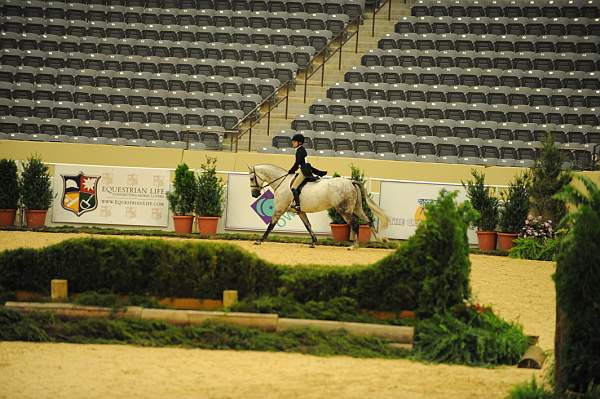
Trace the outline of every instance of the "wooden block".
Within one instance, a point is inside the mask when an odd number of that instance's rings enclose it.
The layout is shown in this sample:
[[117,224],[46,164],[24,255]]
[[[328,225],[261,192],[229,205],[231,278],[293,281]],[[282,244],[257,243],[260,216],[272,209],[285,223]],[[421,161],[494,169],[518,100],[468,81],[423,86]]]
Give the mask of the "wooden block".
[[226,290],[224,291],[223,292],[223,307],[225,308],[229,308],[237,304],[238,300],[238,292],[235,290]]
[[52,301],[57,302],[66,302],[68,298],[68,281],[60,279],[52,279],[51,282],[51,297]]
[[524,368],[541,369],[544,363],[546,358],[546,354],[544,352],[539,346],[534,345],[529,347],[529,348],[525,353],[522,358],[519,362],[517,366],[519,368]]

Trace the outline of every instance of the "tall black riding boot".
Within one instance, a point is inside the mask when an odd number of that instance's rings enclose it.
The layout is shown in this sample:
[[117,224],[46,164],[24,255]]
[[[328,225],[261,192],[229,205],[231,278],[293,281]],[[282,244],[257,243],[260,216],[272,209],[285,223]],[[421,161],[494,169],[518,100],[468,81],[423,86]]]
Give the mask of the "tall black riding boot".
[[291,189],[294,197],[294,202],[295,202],[292,206],[296,211],[300,211],[300,201],[298,189],[294,188]]

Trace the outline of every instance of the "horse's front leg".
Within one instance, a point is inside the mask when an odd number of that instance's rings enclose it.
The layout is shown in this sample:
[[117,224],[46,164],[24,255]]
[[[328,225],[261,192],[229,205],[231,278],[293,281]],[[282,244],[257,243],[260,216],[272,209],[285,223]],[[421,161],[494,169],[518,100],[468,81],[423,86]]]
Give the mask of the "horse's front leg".
[[268,226],[266,230],[263,234],[262,238],[256,241],[255,240],[255,245],[261,245],[263,241],[265,241],[270,233],[272,231],[276,224],[276,223],[277,222],[272,219]]
[[276,211],[273,216],[266,230],[260,240],[255,241],[255,245],[261,245],[263,241],[266,241],[271,231],[273,230],[281,216],[282,216],[283,212],[279,211]]
[[298,213],[298,217],[299,216],[310,235],[312,240],[310,247],[314,249],[316,242],[317,244],[317,238],[313,231],[312,232],[312,227],[306,213],[302,212]]

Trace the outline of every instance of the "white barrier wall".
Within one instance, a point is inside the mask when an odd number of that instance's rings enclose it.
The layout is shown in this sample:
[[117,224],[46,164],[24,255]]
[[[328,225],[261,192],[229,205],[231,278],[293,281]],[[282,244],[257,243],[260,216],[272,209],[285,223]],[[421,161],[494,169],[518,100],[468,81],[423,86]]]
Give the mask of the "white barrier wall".
[[[166,193],[170,190],[172,169],[109,167],[71,164],[54,164],[54,200],[51,215],[53,224],[70,223],[168,228],[171,219]],[[423,204],[437,198],[440,190],[458,191],[458,201],[464,201],[467,195],[461,184],[410,181],[382,180],[380,186],[380,193],[373,196],[390,218],[390,227],[382,232],[387,238],[406,239],[412,235],[423,218]],[[256,199],[251,196],[248,173],[228,172],[225,210],[222,220],[224,230],[254,231],[263,232],[271,220],[274,205],[273,193],[270,189],[264,190],[262,195]],[[275,232],[306,233],[305,227],[295,213],[288,212],[282,216],[274,230]],[[308,215],[314,232],[318,234],[330,234],[329,219],[327,211]],[[469,242],[476,242],[475,230],[469,230]]]
[[[380,189],[379,203],[382,208],[390,218],[390,226],[382,232],[386,237],[396,239],[406,239],[413,235],[418,225],[424,218],[424,212],[423,205],[434,200],[438,197],[440,190],[445,189],[448,191],[458,191],[457,202],[463,202],[466,198],[466,192],[461,184],[456,184],[425,182],[403,181],[382,181]],[[469,243],[477,243],[476,233],[474,229],[469,229],[468,233]]]
[[54,200],[52,210],[52,223],[75,223],[132,226],[168,227],[170,217],[166,195],[170,188],[170,169],[164,169],[90,166],[86,165],[56,164],[54,170]]
[[[274,204],[272,191],[268,189],[258,198],[256,199],[251,196],[249,176],[247,173],[228,173],[227,200],[225,216],[225,229],[229,230],[264,231],[270,222],[273,211]],[[282,216],[274,230],[276,232],[289,232],[298,233],[307,232],[302,222],[296,214],[288,212]],[[314,233],[327,234],[331,233],[329,225],[330,221],[326,211],[308,215]]]

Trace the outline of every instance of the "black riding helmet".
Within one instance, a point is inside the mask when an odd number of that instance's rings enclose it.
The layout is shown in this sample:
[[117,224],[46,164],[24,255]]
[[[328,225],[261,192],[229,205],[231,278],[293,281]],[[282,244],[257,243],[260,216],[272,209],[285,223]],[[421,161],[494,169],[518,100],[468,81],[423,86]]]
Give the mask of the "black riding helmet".
[[296,141],[300,143],[301,145],[304,144],[305,139],[303,135],[301,134],[295,134],[291,139],[292,141]]

